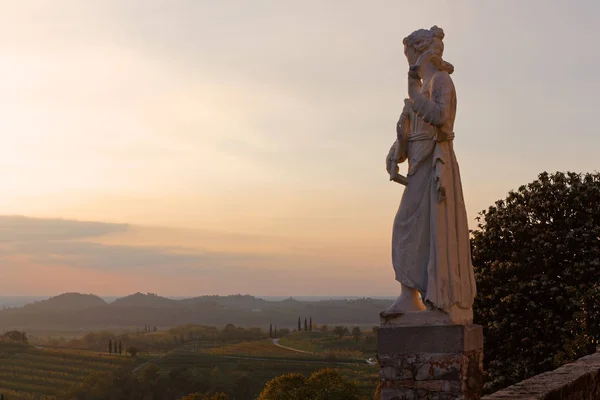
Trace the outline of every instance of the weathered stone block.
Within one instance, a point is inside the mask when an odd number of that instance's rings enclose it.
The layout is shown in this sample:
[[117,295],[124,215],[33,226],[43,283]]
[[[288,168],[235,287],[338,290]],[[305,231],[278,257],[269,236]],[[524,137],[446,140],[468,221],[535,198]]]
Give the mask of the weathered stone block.
[[478,326],[454,326],[396,327],[381,327],[378,331],[378,344],[381,384],[381,400],[401,400],[405,399],[428,400],[474,400],[480,398],[483,384],[483,341],[482,328]]
[[467,326],[463,325],[443,325],[441,326],[434,326],[380,327],[378,330],[378,348],[380,354],[410,354],[412,355],[426,353],[460,353],[483,348],[483,331],[481,326],[477,325],[471,325]]

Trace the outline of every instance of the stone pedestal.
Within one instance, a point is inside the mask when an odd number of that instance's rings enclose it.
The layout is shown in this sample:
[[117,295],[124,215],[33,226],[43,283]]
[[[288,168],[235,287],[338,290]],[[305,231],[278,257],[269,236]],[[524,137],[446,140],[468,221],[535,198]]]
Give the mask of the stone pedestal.
[[453,400],[457,399],[464,400],[480,399],[483,386],[483,336],[482,327],[478,325],[442,325],[440,326],[381,326],[378,331],[378,355],[380,367],[381,389],[381,400]]

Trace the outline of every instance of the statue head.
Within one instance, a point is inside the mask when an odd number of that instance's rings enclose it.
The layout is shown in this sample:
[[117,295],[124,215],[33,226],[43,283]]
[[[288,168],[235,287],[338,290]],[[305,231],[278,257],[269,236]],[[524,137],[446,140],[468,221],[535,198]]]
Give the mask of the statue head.
[[435,57],[432,60],[438,69],[446,71],[450,73],[454,72],[454,67],[449,63],[442,60],[444,48],[443,40],[444,36],[444,30],[434,25],[431,29],[420,29],[413,32],[403,40],[404,48],[404,52],[407,58],[409,65],[414,65],[421,54],[427,51],[431,51]]

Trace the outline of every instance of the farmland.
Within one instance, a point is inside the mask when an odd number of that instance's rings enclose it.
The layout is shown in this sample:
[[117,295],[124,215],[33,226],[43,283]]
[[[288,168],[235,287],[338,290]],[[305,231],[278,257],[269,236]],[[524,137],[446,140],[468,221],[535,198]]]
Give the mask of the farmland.
[[131,360],[124,357],[109,356],[91,352],[63,350],[37,349],[28,345],[0,343],[0,392],[8,399],[12,398],[26,400],[35,398],[40,395],[42,399],[54,399],[70,387],[85,380],[88,376],[117,369],[116,368],[131,365]]
[[165,399],[177,399],[190,392],[223,392],[236,399],[255,399],[269,380],[280,375],[293,372],[308,375],[327,367],[338,369],[343,377],[357,382],[362,398],[371,398],[377,383],[377,369],[367,364],[363,358],[372,357],[370,350],[373,334],[365,331],[359,341],[350,336],[341,337],[333,332],[294,332],[279,339],[268,338],[266,334],[251,328],[247,330],[230,325],[220,330],[203,326],[176,327],[163,332],[123,335],[118,338],[125,344],[139,346],[141,357],[133,358],[105,354],[110,333],[92,333],[66,344],[90,347],[86,349],[49,349],[14,343],[0,345],[0,391],[7,399],[59,399],[70,388],[77,386],[76,393],[101,393],[100,398],[114,387],[114,376],[121,376],[132,392],[141,393],[150,390]]
[[248,390],[256,396],[268,380],[280,375],[294,372],[308,375],[323,368],[329,367],[338,369],[344,377],[358,382],[360,391],[364,398],[372,398],[373,391],[377,384],[377,369],[360,360],[327,360],[324,355],[304,354],[281,348],[276,346],[268,339],[259,341],[245,342],[219,347],[210,348],[198,346],[194,343],[189,343],[159,359],[156,363],[163,372],[183,368],[194,368],[194,375],[202,375],[211,377],[214,387],[219,388],[219,379],[234,385],[246,385]]
[[283,337],[279,343],[283,346],[305,351],[330,358],[341,359],[363,359],[375,356],[376,350],[376,343],[374,334],[369,334],[357,341],[356,339],[350,336],[346,336],[340,338],[330,332],[314,332],[306,333],[301,332]]

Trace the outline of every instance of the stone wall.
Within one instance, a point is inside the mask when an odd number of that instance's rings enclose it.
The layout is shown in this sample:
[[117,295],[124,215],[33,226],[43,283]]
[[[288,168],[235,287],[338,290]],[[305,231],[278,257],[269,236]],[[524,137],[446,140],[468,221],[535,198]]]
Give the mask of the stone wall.
[[483,398],[482,400],[589,400],[600,399],[600,351],[592,355],[584,357],[573,363],[565,365],[555,370],[538,375]]

